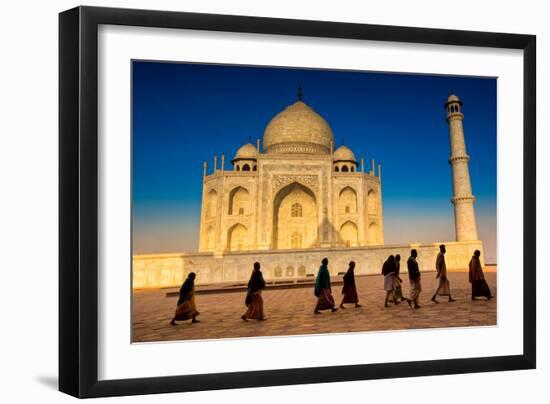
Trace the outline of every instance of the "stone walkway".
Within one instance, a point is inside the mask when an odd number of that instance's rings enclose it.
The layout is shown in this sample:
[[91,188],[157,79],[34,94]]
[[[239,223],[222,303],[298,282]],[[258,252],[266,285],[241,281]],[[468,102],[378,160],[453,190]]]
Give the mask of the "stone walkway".
[[[223,293],[196,296],[196,300],[200,323],[191,325],[189,321],[179,323],[174,328],[169,325],[177,301],[177,297],[166,297],[167,290],[152,290],[134,291],[133,296],[134,315],[133,324],[133,342],[144,342],[193,339],[210,339],[242,337],[353,332],[362,331],[496,325],[496,299],[472,301],[468,274],[464,272],[449,273],[452,293],[457,302],[448,303],[444,296],[437,299],[442,303],[434,304],[430,299],[435,286],[435,273],[424,273],[422,280],[423,292],[420,299],[421,309],[411,310],[406,302],[387,308],[383,308],[384,296],[382,276],[365,276],[356,278],[361,308],[355,308],[349,304],[347,309],[331,313],[325,310],[320,316],[312,313],[316,302],[312,288],[299,288],[279,290],[266,290],[263,294],[267,320],[262,322],[252,320],[245,322],[239,318],[245,312],[244,293]],[[496,272],[486,272],[486,279],[494,296],[496,297]],[[341,286],[335,286],[333,291],[337,304],[341,301]],[[402,273],[404,294],[409,295],[408,278]]]

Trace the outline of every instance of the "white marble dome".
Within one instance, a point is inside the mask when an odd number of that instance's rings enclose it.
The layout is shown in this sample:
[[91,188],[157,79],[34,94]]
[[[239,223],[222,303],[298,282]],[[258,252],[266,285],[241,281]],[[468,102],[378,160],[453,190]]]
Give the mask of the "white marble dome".
[[331,129],[327,122],[317,112],[300,100],[287,107],[270,121],[265,130],[263,139],[264,153],[295,154],[329,154],[333,141],[333,134]]
[[257,159],[257,148],[251,143],[247,143],[238,149],[233,160],[242,159]]
[[356,162],[356,159],[354,153],[346,146],[342,145],[334,152],[333,157],[334,161],[351,161]]

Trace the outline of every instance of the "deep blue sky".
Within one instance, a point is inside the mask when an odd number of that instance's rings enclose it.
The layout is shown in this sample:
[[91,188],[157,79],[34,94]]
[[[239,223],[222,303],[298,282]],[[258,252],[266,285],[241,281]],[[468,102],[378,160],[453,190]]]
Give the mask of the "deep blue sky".
[[273,116],[295,101],[298,83],[303,87],[304,101],[325,118],[332,128],[337,146],[344,144],[352,149],[358,159],[365,156],[367,169],[372,158],[382,165],[382,187],[385,243],[449,241],[454,239],[454,220],[450,199],[452,191],[449,157],[449,135],[443,105],[452,89],[464,103],[464,127],[468,152],[471,156],[470,169],[473,191],[477,199],[476,208],[479,233],[485,244],[487,262],[496,262],[496,78],[483,78],[320,70],[147,62],[135,61],[132,66],[133,92],[133,186],[134,252],[196,251],[202,184],[202,161],[207,160],[211,169],[213,155],[226,154],[227,167],[237,148],[249,141],[256,142]]

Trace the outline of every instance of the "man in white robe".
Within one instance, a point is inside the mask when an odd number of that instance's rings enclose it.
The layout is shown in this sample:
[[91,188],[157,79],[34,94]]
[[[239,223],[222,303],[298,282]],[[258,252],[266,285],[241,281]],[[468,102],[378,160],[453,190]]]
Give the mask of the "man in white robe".
[[445,245],[440,245],[440,251],[437,256],[436,261],[436,268],[437,272],[436,279],[438,279],[437,287],[431,300],[435,303],[439,303],[436,299],[437,296],[448,296],[448,301],[452,302],[456,300],[452,298],[450,290],[450,285],[447,274],[447,270],[445,260],[445,256],[446,250]]

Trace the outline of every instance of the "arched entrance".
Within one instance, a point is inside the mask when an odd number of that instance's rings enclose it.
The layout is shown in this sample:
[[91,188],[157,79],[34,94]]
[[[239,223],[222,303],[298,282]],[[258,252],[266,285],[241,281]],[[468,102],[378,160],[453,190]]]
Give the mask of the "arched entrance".
[[339,214],[357,214],[357,195],[354,189],[348,186],[340,191],[339,198]]
[[357,246],[358,242],[358,230],[356,224],[350,221],[346,221],[341,227],[340,232],[340,236],[343,242],[346,247],[352,247]]
[[229,215],[245,215],[249,214],[249,193],[244,187],[239,186],[230,191],[229,197]]
[[248,249],[249,245],[248,238],[248,229],[244,225],[240,224],[235,224],[230,228],[228,232],[227,243],[227,249],[231,251],[237,251],[244,250]]
[[299,183],[294,182],[281,189],[276,195],[274,199],[272,248],[277,249],[300,248],[306,248],[318,245],[318,218],[316,198],[313,192],[307,187]]
[[206,217],[209,218],[215,217],[217,213],[217,192],[213,189],[211,190],[210,190],[207,196],[206,209]]

